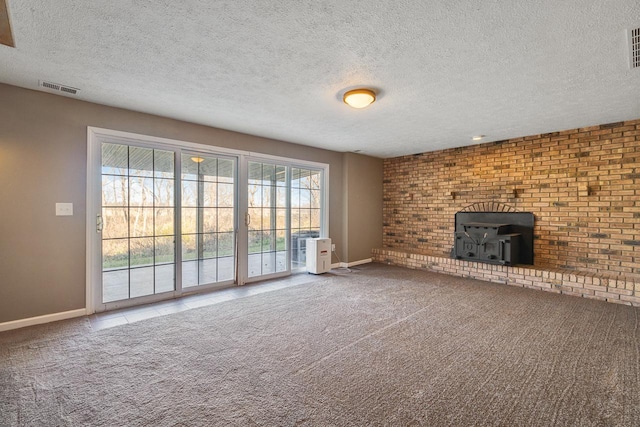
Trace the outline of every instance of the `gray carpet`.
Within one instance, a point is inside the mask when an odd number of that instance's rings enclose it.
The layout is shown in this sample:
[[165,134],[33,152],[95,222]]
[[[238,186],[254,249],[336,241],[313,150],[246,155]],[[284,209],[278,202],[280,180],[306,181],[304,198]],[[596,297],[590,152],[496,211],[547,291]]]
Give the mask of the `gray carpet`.
[[0,334],[0,426],[28,426],[104,425],[108,426],[311,425],[315,426],[510,425],[640,425],[640,309],[382,265],[370,265],[352,273],[331,274],[316,282],[104,330],[92,331],[86,318]]

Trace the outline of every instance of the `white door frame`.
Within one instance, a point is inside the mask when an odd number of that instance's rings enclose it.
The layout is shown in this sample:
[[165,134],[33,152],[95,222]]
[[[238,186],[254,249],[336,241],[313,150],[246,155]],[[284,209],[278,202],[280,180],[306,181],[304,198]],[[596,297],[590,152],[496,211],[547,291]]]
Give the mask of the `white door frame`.
[[[219,147],[196,143],[94,127],[87,127],[87,177],[86,212],[86,314],[93,314],[104,305],[98,298],[95,288],[101,281],[102,268],[100,264],[101,236],[96,230],[97,225],[96,220],[101,211],[101,186],[100,161],[101,145],[104,141],[119,144],[128,144],[175,151],[184,149],[197,151],[209,154],[237,158],[236,178],[237,186],[236,202],[237,264],[237,285],[242,285],[249,282],[247,275],[248,268],[247,261],[247,228],[244,222],[244,215],[247,211],[247,192],[248,178],[246,168],[249,159],[256,161],[276,162],[284,165],[296,167],[307,167],[323,171],[322,176],[321,237],[329,237],[329,164],[313,162]],[[134,299],[133,303],[122,302],[121,306],[142,304],[180,296],[185,294],[227,287],[229,284],[223,283],[189,288],[185,291],[176,287],[176,291]],[[176,249],[176,276],[180,271],[180,257]],[[261,280],[284,275],[280,273],[251,279]],[[180,224],[176,223],[176,243],[180,238]],[[176,222],[181,218],[176,205]],[[180,189],[176,187],[176,201],[180,195]],[[291,274],[290,267],[285,275]],[[180,165],[178,157],[176,165]]]

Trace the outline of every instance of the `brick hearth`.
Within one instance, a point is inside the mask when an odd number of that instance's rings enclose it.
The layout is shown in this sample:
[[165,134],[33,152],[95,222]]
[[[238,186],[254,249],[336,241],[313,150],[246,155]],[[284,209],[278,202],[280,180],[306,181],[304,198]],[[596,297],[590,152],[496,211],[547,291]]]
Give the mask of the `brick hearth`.
[[373,261],[416,269],[422,269],[456,276],[472,278],[497,283],[587,298],[640,307],[640,282],[624,276],[610,276],[594,273],[581,273],[559,269],[551,270],[533,267],[512,266],[505,266],[458,260],[450,258],[383,249],[373,249]]

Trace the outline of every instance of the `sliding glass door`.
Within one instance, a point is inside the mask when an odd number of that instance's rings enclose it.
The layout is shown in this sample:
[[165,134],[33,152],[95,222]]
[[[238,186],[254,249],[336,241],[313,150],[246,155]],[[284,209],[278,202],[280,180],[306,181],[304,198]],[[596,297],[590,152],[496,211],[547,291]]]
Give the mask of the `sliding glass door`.
[[249,281],[288,274],[293,270],[301,270],[306,268],[306,242],[308,238],[320,237],[322,232],[323,170],[283,163],[271,162],[257,159],[247,161],[247,212],[245,221],[248,228],[247,241],[248,262],[247,267],[247,277]]
[[181,157],[181,178],[182,182],[181,201],[182,288],[188,288],[222,282],[232,282],[236,276],[235,247],[236,225],[236,198],[235,159],[209,155],[202,153],[183,153]]
[[248,278],[252,279],[258,277],[271,275],[275,273],[289,273],[289,248],[288,241],[290,233],[289,227],[288,190],[288,167],[272,163],[248,161],[248,175],[247,198],[248,208],[246,218],[248,230]]
[[236,280],[236,249],[237,187],[236,178],[237,160],[232,157],[218,156],[207,153],[167,150],[122,144],[102,143],[101,148],[101,207],[96,226],[101,236],[101,282],[99,303],[106,308],[130,305],[126,302],[160,294],[180,292],[218,285],[233,284]]
[[326,236],[324,208],[326,170],[286,159],[274,160],[237,153],[214,152],[210,147],[165,140],[156,144],[154,138],[96,129],[89,137],[89,166],[87,218],[88,246],[88,306],[99,311],[175,297],[188,293],[286,275],[305,266],[306,238]]
[[321,212],[322,200],[322,171],[306,168],[292,167],[291,172],[291,236],[292,258],[292,270],[304,269],[306,266],[306,239],[321,237],[322,211]]
[[102,230],[102,304],[115,301],[151,295],[175,290],[175,209],[174,190],[175,186],[174,163],[174,152],[116,144],[104,143],[102,147],[102,206],[98,225]]

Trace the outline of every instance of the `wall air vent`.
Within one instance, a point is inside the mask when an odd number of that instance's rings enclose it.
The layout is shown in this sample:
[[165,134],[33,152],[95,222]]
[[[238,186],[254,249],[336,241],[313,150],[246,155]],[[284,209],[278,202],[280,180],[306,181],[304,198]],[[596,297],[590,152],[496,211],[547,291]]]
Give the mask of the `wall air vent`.
[[45,89],[50,92],[62,92],[67,94],[76,95],[79,91],[79,89],[55,83],[44,81],[39,81],[39,86]]
[[630,53],[630,69],[640,68],[640,28],[628,30],[628,38]]
[[78,91],[78,89],[62,86],[60,87],[60,91],[68,93],[73,94],[75,95]]
[[57,91],[60,90],[60,86],[58,85],[47,82],[41,82],[41,86],[49,89]]

